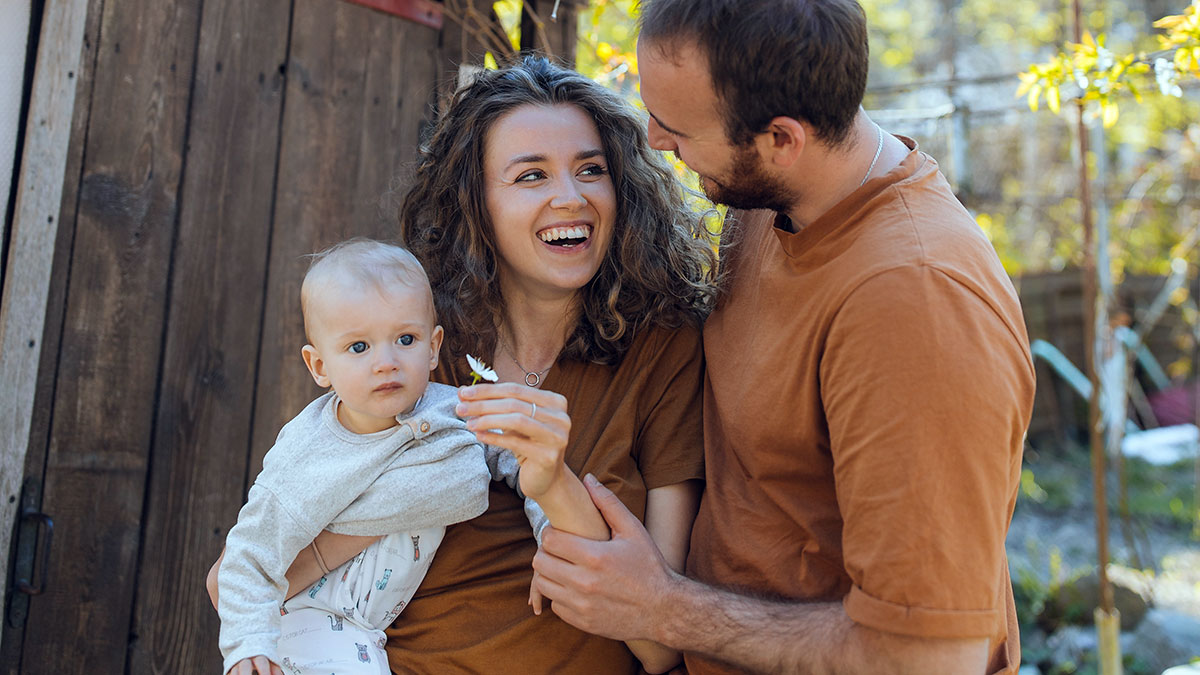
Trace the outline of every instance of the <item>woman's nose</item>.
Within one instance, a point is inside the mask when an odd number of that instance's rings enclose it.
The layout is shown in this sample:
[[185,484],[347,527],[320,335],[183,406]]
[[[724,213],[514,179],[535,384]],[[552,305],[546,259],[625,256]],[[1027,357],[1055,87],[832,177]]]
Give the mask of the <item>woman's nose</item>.
[[578,210],[587,204],[587,200],[576,181],[572,178],[564,180],[559,183],[554,196],[551,201],[551,208]]

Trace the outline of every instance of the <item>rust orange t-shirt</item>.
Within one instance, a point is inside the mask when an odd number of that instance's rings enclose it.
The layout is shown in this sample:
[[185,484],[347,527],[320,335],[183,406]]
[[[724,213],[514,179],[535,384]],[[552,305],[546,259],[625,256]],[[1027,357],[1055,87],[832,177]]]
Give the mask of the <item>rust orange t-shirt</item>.
[[[583,633],[560,620],[548,609],[536,617],[527,603],[536,544],[520,498],[503,483],[492,482],[489,509],[476,519],[450,526],[429,571],[410,604],[387,631],[389,664],[395,673],[583,674],[639,672],[637,661],[622,643]],[[673,331],[652,328],[636,339],[619,366],[608,366],[561,359],[545,378],[542,388],[565,395],[572,422],[565,463],[581,477],[591,472],[640,518],[644,518],[646,490],[703,477],[702,425],[700,420],[703,359],[698,329],[686,328]],[[433,379],[456,386],[470,383],[467,364],[442,362]]]
[[[1018,487],[1023,437],[1031,412],[1035,377],[1018,298],[987,239],[953,195],[934,160],[913,148],[899,167],[871,181],[798,233],[788,233],[774,212],[745,213],[739,243],[733,250],[730,293],[705,326],[704,414],[707,485],[691,540],[688,575],[712,584],[781,599],[843,602],[849,618],[867,627],[910,636],[990,639],[990,672],[1017,672],[1019,641],[1004,546]],[[690,673],[733,672],[689,654]]]

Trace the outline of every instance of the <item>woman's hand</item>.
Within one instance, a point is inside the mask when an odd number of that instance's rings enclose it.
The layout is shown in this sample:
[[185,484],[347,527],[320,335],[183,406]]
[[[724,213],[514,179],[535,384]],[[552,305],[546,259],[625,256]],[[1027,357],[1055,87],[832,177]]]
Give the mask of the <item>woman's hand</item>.
[[522,492],[535,500],[544,495],[569,471],[564,463],[565,451],[571,425],[565,397],[553,392],[541,390],[511,382],[495,384],[481,384],[460,388],[459,393],[460,402],[455,411],[468,420],[467,426],[481,443],[510,450],[517,459],[520,466],[519,481]]

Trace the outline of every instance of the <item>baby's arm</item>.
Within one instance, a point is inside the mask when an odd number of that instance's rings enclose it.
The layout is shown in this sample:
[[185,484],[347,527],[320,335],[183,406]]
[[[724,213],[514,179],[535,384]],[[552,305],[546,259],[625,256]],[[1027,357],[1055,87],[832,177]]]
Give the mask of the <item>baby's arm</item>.
[[[286,573],[288,584],[286,598],[289,599],[309,587],[325,574],[312,551],[312,547],[317,547],[328,569],[334,569],[352,558],[381,537],[337,534],[324,529],[316,538],[311,547],[307,547],[298,554]],[[214,608],[218,609],[219,587],[218,579],[220,566],[225,556],[225,549],[211,567],[206,577],[206,588]]]
[[286,570],[298,551],[312,539],[311,528],[305,524],[297,522],[270,490],[256,484],[251,488],[247,503],[239,514],[238,521],[227,537],[227,548],[219,567],[218,576],[221,593],[218,599],[218,610],[221,619],[220,642],[226,673],[243,660],[259,656],[274,660],[279,632],[279,607],[283,604],[287,589]]

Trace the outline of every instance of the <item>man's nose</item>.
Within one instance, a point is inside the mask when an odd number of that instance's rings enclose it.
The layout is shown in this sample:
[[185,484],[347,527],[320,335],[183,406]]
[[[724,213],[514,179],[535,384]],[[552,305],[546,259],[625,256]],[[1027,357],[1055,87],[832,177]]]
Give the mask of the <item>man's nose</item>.
[[647,133],[650,147],[663,151],[677,151],[677,145],[674,141],[673,137],[661,127],[652,116],[648,121]]

